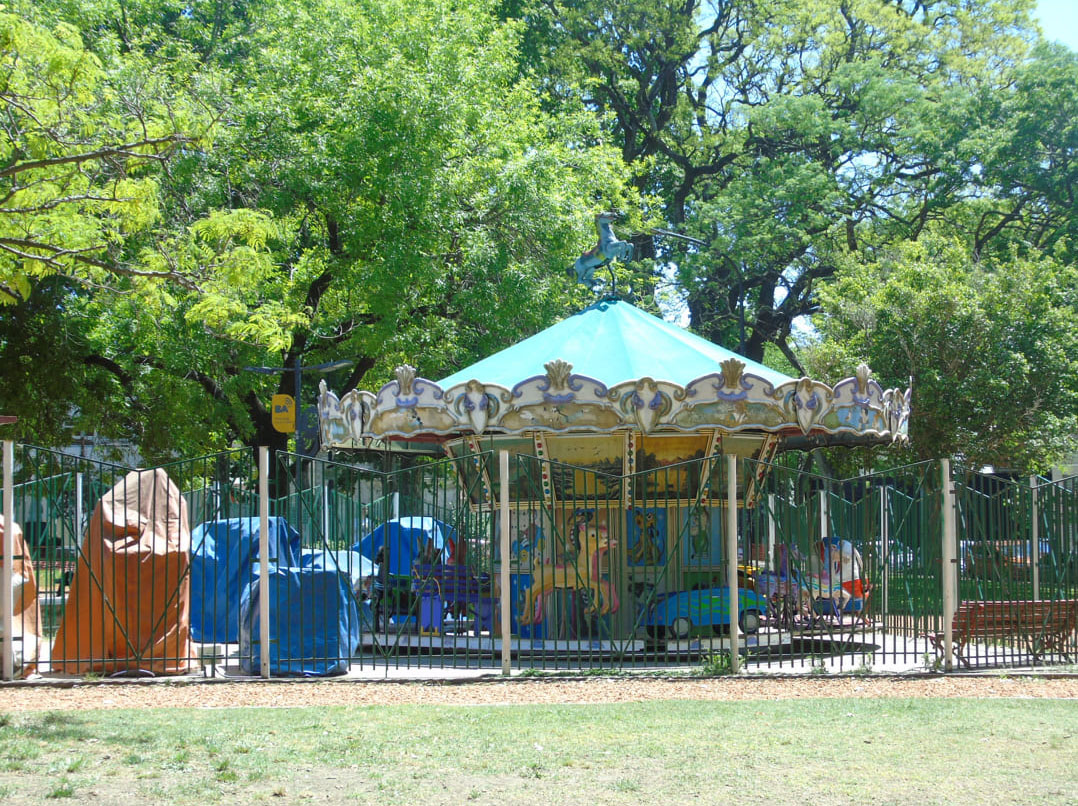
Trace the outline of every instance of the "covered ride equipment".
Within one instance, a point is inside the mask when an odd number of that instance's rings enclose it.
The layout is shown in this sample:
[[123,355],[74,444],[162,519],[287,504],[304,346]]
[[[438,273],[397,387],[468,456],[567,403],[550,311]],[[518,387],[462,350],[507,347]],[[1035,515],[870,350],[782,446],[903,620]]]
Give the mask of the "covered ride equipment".
[[187,507],[179,489],[161,468],[150,471],[132,471],[100,499],[93,512],[81,546],[65,609],[52,649],[52,671],[72,674],[101,673],[185,674],[194,666],[190,634],[189,533]]

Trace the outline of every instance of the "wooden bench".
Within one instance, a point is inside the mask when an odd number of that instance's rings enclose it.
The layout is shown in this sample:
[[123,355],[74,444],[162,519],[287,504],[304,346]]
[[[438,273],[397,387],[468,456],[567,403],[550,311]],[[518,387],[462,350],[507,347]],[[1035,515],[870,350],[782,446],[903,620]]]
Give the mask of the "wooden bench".
[[[1067,644],[1068,639],[1078,626],[1078,600],[1011,600],[1007,601],[962,601],[956,610],[952,623],[953,652],[958,661],[966,667],[970,666],[967,649],[973,643],[990,644],[1013,639],[1021,641],[1025,650],[1037,660],[1050,653],[1061,654],[1066,661],[1071,662]],[[937,633],[926,636],[938,654],[942,656],[944,649],[944,633]]]
[[446,608],[462,612],[466,606],[471,606],[475,618],[474,628],[477,636],[482,629],[491,630],[493,623],[493,609],[497,594],[490,574],[474,574],[467,565],[451,564],[415,564],[412,570],[412,591],[420,597],[420,629],[425,632],[441,632],[444,624],[443,616]]

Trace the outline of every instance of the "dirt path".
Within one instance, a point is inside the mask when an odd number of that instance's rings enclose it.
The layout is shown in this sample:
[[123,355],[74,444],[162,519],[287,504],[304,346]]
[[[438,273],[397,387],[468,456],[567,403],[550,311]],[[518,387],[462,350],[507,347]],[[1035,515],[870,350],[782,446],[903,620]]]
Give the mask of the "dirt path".
[[281,682],[89,683],[67,688],[39,686],[7,686],[0,688],[0,712],[165,707],[213,708],[236,707],[287,707],[402,704],[481,705],[613,703],[681,699],[741,701],[797,698],[960,697],[1055,698],[1078,699],[1078,677],[1049,679],[1041,677],[823,678],[718,678],[681,680],[621,677],[617,678],[481,680],[460,683],[420,682],[310,681]]

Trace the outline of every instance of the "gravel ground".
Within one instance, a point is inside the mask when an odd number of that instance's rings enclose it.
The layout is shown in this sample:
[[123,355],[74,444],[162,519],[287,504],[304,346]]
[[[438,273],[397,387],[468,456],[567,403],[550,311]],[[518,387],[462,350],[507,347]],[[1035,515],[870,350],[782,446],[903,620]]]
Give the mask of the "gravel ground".
[[965,697],[1078,699],[1078,676],[1062,678],[1008,676],[897,678],[877,677],[798,678],[737,677],[697,679],[619,678],[478,680],[457,683],[340,681],[135,683],[129,682],[84,683],[65,688],[41,685],[10,685],[0,688],[0,712],[169,707],[207,708],[417,704],[459,705],[592,704],[666,700],[706,700],[737,701],[800,698]]

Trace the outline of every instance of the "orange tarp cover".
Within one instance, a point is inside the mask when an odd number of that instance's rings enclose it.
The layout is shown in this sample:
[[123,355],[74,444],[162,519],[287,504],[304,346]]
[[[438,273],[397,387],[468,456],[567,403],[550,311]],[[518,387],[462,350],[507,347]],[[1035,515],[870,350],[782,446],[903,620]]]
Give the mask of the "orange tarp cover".
[[[22,666],[21,673],[25,675],[32,673],[35,669],[40,639],[40,613],[35,573],[31,559],[26,549],[21,529],[16,522],[13,529],[12,577],[13,581],[13,623],[14,647],[16,655],[16,667]],[[0,541],[4,535],[3,522],[0,518]],[[3,562],[2,552],[0,552],[0,567]]]
[[52,671],[76,674],[134,672],[161,674],[184,674],[191,669],[189,561],[190,537],[186,505],[178,488],[162,469],[131,472],[97,503],[82,543],[68,598],[52,650]]

